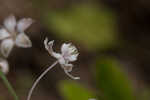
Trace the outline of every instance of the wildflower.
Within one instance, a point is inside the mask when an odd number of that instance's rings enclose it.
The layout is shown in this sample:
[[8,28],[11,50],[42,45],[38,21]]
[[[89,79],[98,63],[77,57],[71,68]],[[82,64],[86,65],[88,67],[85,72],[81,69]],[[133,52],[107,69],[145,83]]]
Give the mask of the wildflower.
[[53,48],[53,45],[54,41],[52,41],[48,42],[48,38],[47,37],[44,41],[44,44],[46,49],[49,53],[49,54],[57,59],[57,61],[55,62],[42,73],[36,80],[32,86],[28,94],[27,100],[30,100],[32,93],[34,89],[38,83],[47,72],[51,69],[58,63],[59,63],[64,70],[64,71],[67,75],[73,79],[80,79],[80,77],[75,77],[68,73],[72,71],[73,64],[68,63],[71,62],[76,61],[79,54],[76,47],[74,46],[70,43],[68,44],[64,43],[61,48],[61,53],[58,53],[54,52],[52,46]]
[[26,48],[31,47],[32,45],[31,41],[27,35],[26,35],[24,31],[32,24],[33,20],[30,18],[23,18],[18,21],[17,22],[15,16],[11,15],[7,17],[4,21],[3,25],[4,25],[0,30],[0,39],[2,42],[0,46],[0,50],[4,57],[8,57],[11,51],[14,46],[15,45],[19,47]]
[[9,66],[7,60],[0,58],[0,68],[3,73],[7,74],[9,70]]
[[67,75],[73,79],[79,79],[79,77],[75,77],[68,73],[72,71],[73,66],[74,65],[69,63],[69,62],[73,62],[76,61],[79,54],[77,48],[70,43],[66,44],[65,42],[61,47],[61,53],[57,53],[53,51],[53,45],[54,41],[52,41],[48,42],[48,38],[47,38],[44,40],[44,44],[46,49],[49,53],[50,55],[56,58],[61,66],[64,70]]

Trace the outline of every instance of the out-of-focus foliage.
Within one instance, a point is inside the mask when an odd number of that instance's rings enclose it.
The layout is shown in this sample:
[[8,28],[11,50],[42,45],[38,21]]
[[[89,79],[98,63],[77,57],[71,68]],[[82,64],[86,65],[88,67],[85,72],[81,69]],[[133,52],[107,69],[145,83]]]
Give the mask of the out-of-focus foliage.
[[150,89],[144,89],[144,91],[138,93],[140,94],[137,96],[137,100],[150,100]]
[[61,81],[59,88],[62,95],[64,96],[65,100],[88,100],[90,98],[95,98],[95,97],[94,93],[90,90],[79,84],[75,82],[69,81],[63,81],[62,83]]
[[133,92],[133,88],[132,90],[131,85],[127,77],[124,72],[120,69],[121,65],[117,60],[108,58],[109,59],[105,58],[104,59],[98,60],[96,66],[96,71],[97,83],[99,88],[103,95],[106,100],[135,100],[134,97]]
[[[119,68],[121,68],[121,64],[116,59],[110,58],[101,58],[103,59],[99,59],[96,64],[96,71],[95,76],[96,74],[96,80],[99,91],[98,95],[99,97],[99,99],[97,100],[135,100],[135,98],[136,98],[134,94],[133,89],[129,80],[127,77],[127,75]],[[62,95],[64,96],[65,100],[87,100],[90,98],[96,98],[96,94],[94,95],[95,92],[90,91],[89,89],[85,88],[81,85],[76,83],[77,82],[69,81],[62,81],[59,88],[60,90]],[[147,100],[148,96],[148,92],[147,92],[143,94],[145,95],[140,95],[139,98],[143,97],[143,100]]]
[[52,29],[57,36],[64,38],[62,39],[74,40],[81,43],[84,47],[89,49],[90,50],[95,50],[103,48],[109,48],[116,43],[117,39],[116,30],[116,17],[114,13],[108,9],[101,7],[101,8],[96,5],[85,5],[81,4],[79,5],[75,5],[71,7],[68,9],[64,9],[60,11],[56,11],[48,12],[47,16],[45,17],[44,18],[45,22],[50,29]]
[[8,91],[12,96],[14,100],[19,100],[17,95],[16,94],[16,93],[13,88],[11,84],[9,82],[7,78],[4,73],[0,70],[0,77],[3,81],[5,86],[7,87]]

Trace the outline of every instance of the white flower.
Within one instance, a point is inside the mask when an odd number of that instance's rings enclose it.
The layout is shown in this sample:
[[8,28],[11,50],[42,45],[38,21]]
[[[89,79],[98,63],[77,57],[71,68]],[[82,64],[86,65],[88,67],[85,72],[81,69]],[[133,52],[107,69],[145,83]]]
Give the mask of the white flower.
[[1,71],[5,74],[7,74],[9,70],[9,66],[7,60],[0,58],[0,67]]
[[49,41],[48,43],[48,39],[47,37],[44,41],[44,44],[46,49],[49,53],[50,55],[56,58],[61,66],[64,70],[66,74],[70,77],[74,79],[79,79],[79,77],[75,77],[68,73],[72,71],[73,66],[74,65],[69,63],[69,62],[73,62],[76,61],[79,54],[77,48],[70,43],[66,44],[65,42],[61,47],[61,53],[58,53],[54,52],[52,46],[53,48],[53,45],[54,41]]
[[17,23],[15,16],[11,15],[9,16],[5,19],[3,24],[5,25],[0,29],[0,39],[2,42],[0,46],[0,50],[3,55],[3,56],[8,57],[14,45],[18,46],[19,47],[27,48],[32,46],[31,40],[28,37],[24,32],[32,23],[34,21],[30,18],[26,18],[20,19]]

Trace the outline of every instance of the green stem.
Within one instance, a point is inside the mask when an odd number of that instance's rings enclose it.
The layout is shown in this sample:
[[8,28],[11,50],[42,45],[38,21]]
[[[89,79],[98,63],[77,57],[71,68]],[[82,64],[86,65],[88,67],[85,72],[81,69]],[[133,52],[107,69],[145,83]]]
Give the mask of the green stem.
[[15,92],[11,85],[2,71],[0,69],[0,76],[4,83],[8,89],[8,90],[10,93],[14,98],[14,100],[19,100],[18,97]]

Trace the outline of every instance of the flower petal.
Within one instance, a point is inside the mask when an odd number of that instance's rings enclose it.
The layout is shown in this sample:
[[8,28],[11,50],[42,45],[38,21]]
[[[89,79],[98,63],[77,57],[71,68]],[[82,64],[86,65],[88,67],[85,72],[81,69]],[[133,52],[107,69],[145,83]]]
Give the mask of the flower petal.
[[18,32],[24,32],[33,22],[34,21],[30,18],[24,18],[20,20],[17,24],[17,28]]
[[71,55],[75,53],[75,54],[78,53],[77,48],[73,45],[71,43],[65,44],[67,43],[64,43],[61,48],[61,51],[63,55],[67,56]]
[[72,62],[77,60],[77,56],[79,55],[76,47],[70,43],[68,44],[64,43],[61,48],[61,51],[63,56],[66,61]]
[[67,57],[67,61],[68,60],[71,62],[76,61],[79,54],[78,52],[77,54],[73,54],[73,55]]
[[45,48],[49,53],[49,54],[57,59],[60,59],[62,57],[61,54],[57,53],[53,51],[53,46],[54,40],[48,42],[48,38],[47,37],[44,41]]
[[61,65],[65,66],[66,62],[64,58],[60,55],[60,56],[61,57],[57,58],[60,65]]
[[7,61],[7,60],[0,58],[0,68],[4,74],[7,74],[9,70],[9,65]]
[[8,57],[14,45],[14,41],[11,39],[5,39],[7,40],[3,40],[1,44],[1,49],[0,47],[1,53],[2,53],[4,57]]
[[11,15],[7,17],[4,21],[4,25],[7,29],[9,32],[15,32],[16,23],[16,19],[14,15]]
[[44,44],[45,48],[47,51],[51,50],[54,42],[54,40],[53,40],[49,42],[48,43],[48,38],[46,37],[44,41]]
[[2,28],[0,30],[0,40],[4,39],[10,36],[10,35],[7,31],[6,29]]
[[71,46],[71,43],[66,44],[65,42],[64,44],[62,44],[61,48],[61,52],[62,54],[66,53],[70,52],[68,51],[70,46]]
[[25,48],[32,47],[32,42],[31,41],[26,34],[23,33],[19,33],[16,38],[16,41],[15,42],[18,47],[21,47]]

